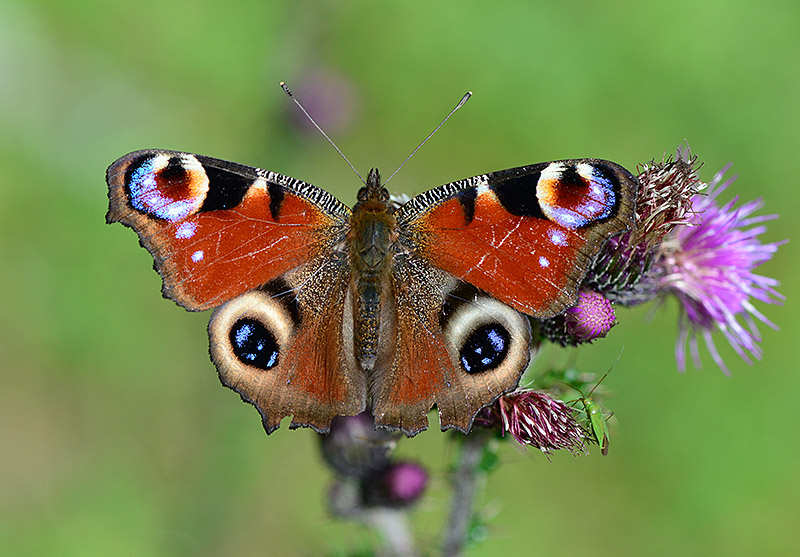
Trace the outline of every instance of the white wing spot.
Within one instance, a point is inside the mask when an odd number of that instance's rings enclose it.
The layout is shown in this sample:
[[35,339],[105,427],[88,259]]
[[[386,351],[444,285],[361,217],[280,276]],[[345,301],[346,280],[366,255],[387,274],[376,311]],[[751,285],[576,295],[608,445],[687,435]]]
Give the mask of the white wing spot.
[[262,176],[258,176],[252,184],[248,193],[251,195],[257,191],[267,191],[267,182],[266,178]]
[[549,266],[550,264],[549,260],[543,256],[542,255],[539,259],[539,263],[541,267],[545,268]]
[[560,179],[567,166],[563,163],[558,163],[554,162],[549,165],[541,171],[540,178],[540,182],[546,182]]
[[563,246],[567,244],[565,236],[563,233],[557,230],[550,230],[549,233],[550,240],[553,245]]
[[176,230],[175,235],[176,239],[187,239],[193,237],[196,231],[196,226],[197,226],[195,222],[185,222],[180,224]]
[[575,168],[578,173],[584,180],[589,181],[594,181],[594,166],[591,164],[583,162],[576,165]]
[[204,252],[201,250],[197,250],[199,251],[195,251],[192,255],[191,258],[193,262],[197,262],[201,261],[204,257]]

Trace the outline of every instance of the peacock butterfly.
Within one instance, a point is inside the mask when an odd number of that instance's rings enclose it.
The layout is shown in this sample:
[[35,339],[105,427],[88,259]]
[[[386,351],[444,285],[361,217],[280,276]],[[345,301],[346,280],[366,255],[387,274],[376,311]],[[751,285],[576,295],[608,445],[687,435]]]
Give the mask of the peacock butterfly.
[[426,428],[428,411],[436,404],[442,428],[469,432],[476,412],[516,386],[530,359],[531,329],[529,317],[548,318],[575,304],[579,284],[607,238],[633,226],[636,178],[616,163],[594,159],[561,160],[503,170],[447,184],[420,194],[395,210],[375,168],[371,172],[352,210],[322,189],[284,175],[204,156],[166,150],[142,150],[125,155],[108,168],[109,208],[106,219],[133,228],[154,258],[154,266],[163,278],[163,294],[191,312],[215,308],[209,324],[210,354],[222,382],[259,410],[267,434],[277,429],[283,417],[293,415],[290,428],[305,426],[327,433],[333,417],[372,410],[377,425],[397,429],[410,436]]

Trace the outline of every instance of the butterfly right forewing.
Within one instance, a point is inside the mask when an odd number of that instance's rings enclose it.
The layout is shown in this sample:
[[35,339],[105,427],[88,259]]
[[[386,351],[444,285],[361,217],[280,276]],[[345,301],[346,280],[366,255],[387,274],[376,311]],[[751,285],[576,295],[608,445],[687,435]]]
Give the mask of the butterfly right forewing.
[[576,300],[578,287],[590,264],[608,238],[633,226],[636,179],[624,168],[612,162],[593,159],[575,159],[538,164],[500,171],[445,185],[418,196],[400,209],[397,216],[408,249],[438,267],[475,286],[528,315],[544,318],[564,310]]

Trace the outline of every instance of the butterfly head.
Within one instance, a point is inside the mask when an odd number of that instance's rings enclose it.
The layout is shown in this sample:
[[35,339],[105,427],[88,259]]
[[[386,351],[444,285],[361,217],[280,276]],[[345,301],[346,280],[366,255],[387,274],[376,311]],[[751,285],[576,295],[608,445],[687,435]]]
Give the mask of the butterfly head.
[[372,168],[368,175],[365,186],[358,191],[358,200],[357,207],[367,211],[385,211],[388,206],[390,197],[387,189],[381,185],[381,181],[380,174],[377,168]]

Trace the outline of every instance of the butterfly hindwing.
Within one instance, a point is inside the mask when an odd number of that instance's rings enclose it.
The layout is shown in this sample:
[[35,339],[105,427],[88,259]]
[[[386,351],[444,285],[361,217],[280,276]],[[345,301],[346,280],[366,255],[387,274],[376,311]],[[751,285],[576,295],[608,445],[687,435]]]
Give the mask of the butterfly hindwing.
[[401,241],[413,252],[436,266],[473,285],[528,315],[545,318],[564,310],[576,300],[578,287],[592,261],[608,238],[632,226],[636,180],[627,170],[612,162],[593,159],[575,159],[526,166],[490,173],[439,187],[414,198],[399,210],[397,218],[401,228]]
[[466,433],[470,430],[474,417],[479,410],[516,386],[529,361],[531,337],[529,320],[520,313],[422,260],[413,258],[396,261],[392,274],[396,308],[397,332],[394,341],[394,358],[384,373],[373,378],[371,389],[376,424],[402,429],[407,434],[412,435],[427,427],[427,413],[436,403],[442,429],[456,428]]
[[366,375],[356,366],[351,349],[343,341],[343,328],[350,328],[349,315],[345,310],[350,273],[348,265],[334,258],[321,257],[264,286],[237,297],[215,310],[209,325],[209,350],[223,383],[240,394],[244,400],[257,406],[267,433],[277,428],[283,416],[293,415],[292,427],[309,426],[320,432],[327,431],[331,420],[338,415],[354,415],[364,411],[366,403]]
[[136,230],[142,244],[153,255],[156,269],[163,277],[163,294],[191,311],[209,309],[273,279],[309,261],[341,240],[350,210],[325,191],[300,181],[279,174],[204,156],[164,150],[146,150],[131,153],[114,162],[107,171],[110,204],[106,222],[120,222]]

